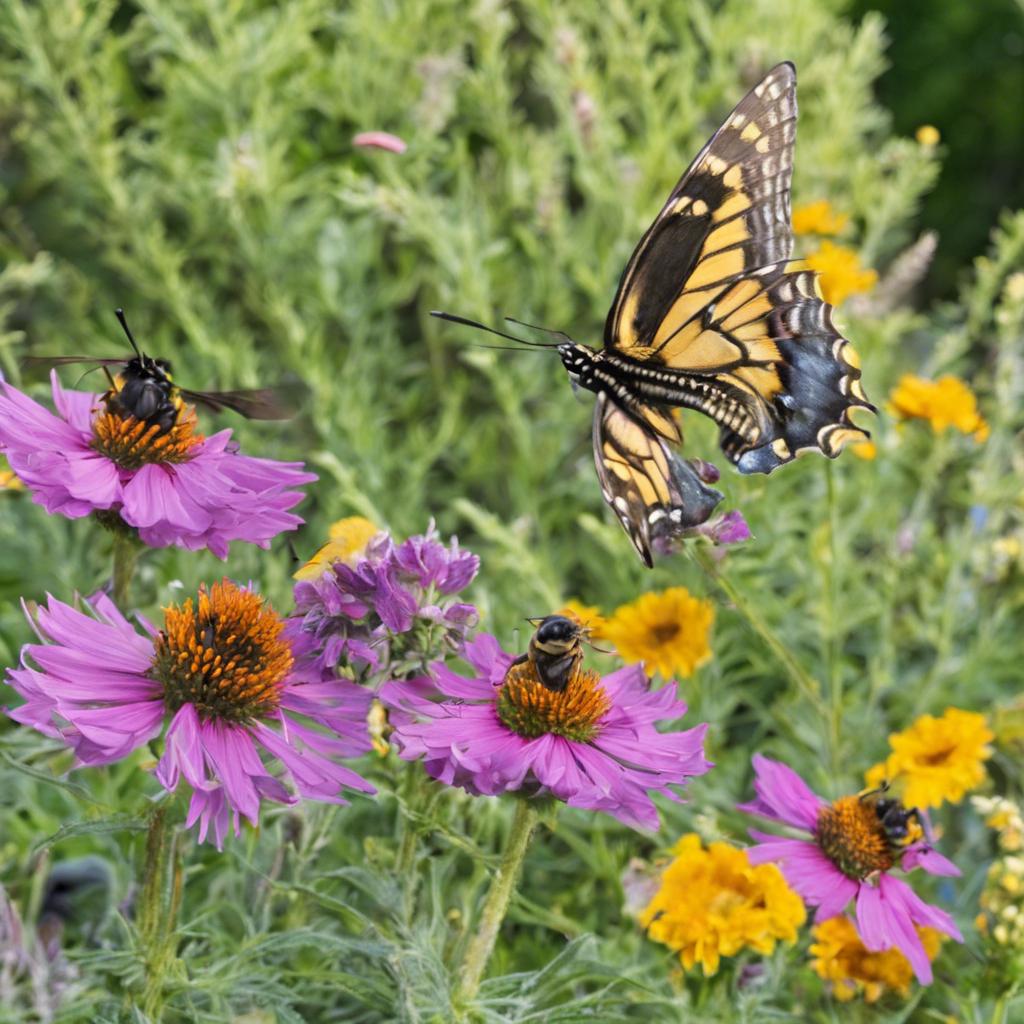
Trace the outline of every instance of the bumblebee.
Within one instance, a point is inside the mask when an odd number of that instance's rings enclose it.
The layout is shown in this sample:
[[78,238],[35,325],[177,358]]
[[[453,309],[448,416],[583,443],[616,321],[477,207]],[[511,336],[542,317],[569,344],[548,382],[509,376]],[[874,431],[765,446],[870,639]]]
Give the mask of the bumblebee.
[[[23,361],[28,366],[42,365],[53,366],[87,363],[104,368],[111,385],[101,398],[107,409],[116,415],[126,418],[130,416],[158,427],[160,433],[167,433],[176,425],[183,401],[201,404],[214,411],[229,408],[247,418],[269,420],[289,418],[293,410],[283,401],[284,389],[278,388],[216,392],[202,392],[182,388],[174,382],[170,362],[164,359],[153,358],[140,349],[128,326],[123,310],[114,310],[135,355],[130,359],[81,356],[29,357]],[[119,368],[113,376],[110,372],[111,367]]]
[[905,845],[912,839],[910,822],[915,821],[919,829],[923,827],[919,810],[915,807],[907,808],[897,799],[885,795],[889,789],[888,783],[883,786],[862,795],[861,800],[872,805],[884,833],[891,847],[897,849]]
[[564,692],[583,659],[582,641],[588,632],[580,623],[561,615],[551,615],[542,618],[528,619],[536,628],[529,642],[527,652],[516,659],[511,665],[519,665],[528,661],[533,665],[538,679],[545,687],[554,692]]

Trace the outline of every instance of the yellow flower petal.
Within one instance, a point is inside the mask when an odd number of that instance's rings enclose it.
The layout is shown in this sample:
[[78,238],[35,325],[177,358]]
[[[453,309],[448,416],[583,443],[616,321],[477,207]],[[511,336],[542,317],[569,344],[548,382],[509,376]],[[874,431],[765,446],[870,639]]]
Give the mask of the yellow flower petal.
[[993,752],[988,745],[994,736],[982,715],[950,707],[940,719],[929,715],[922,716],[907,729],[889,736],[892,752],[886,760],[868,770],[865,777],[869,786],[876,787],[885,782],[896,783],[905,806],[923,808],[938,807],[945,801],[957,804],[969,790],[981,784],[986,778],[984,762]]
[[310,580],[319,578],[331,565],[339,561],[351,565],[360,558],[368,543],[380,531],[377,526],[363,517],[356,516],[344,518],[334,522],[329,529],[329,541],[320,548],[309,561],[292,575],[297,580]]
[[598,639],[603,637],[603,633],[607,620],[602,614],[599,607],[586,605],[575,599],[571,599],[556,613],[577,621],[588,630],[591,638]]
[[874,270],[861,268],[859,253],[850,248],[823,241],[818,251],[808,256],[805,262],[810,268],[818,273],[820,286],[825,300],[837,307],[851,295],[870,291],[878,281],[878,275]]
[[619,607],[603,626],[602,637],[613,644],[625,662],[643,662],[649,674],[660,673],[665,679],[675,674],[686,677],[711,657],[709,634],[714,618],[714,608],[710,602],[695,597],[684,587],[673,587],[660,592],[647,592],[632,602]]
[[668,946],[679,955],[681,963],[688,969],[699,962],[705,975],[716,973],[722,956],[733,956],[746,948],[765,955],[772,953],[777,941],[794,942],[807,914],[801,898],[790,889],[778,868],[772,864],[752,866],[745,851],[717,841],[704,848],[698,834],[684,835],[673,849],[674,859],[664,871],[658,891],[640,916],[640,923],[647,928],[649,937]]
[[812,203],[803,205],[795,209],[792,214],[792,225],[794,233],[798,235],[808,234],[829,235],[835,235],[841,232],[847,224],[849,219],[846,214],[834,212],[828,200],[823,199]]
[[964,381],[952,375],[945,375],[935,382],[909,373],[901,377],[889,400],[890,412],[902,419],[921,419],[928,420],[934,432],[938,434],[951,427],[965,434],[972,434],[979,443],[988,438],[989,426],[979,412],[975,395]]
[[[840,915],[815,925],[812,931],[813,941],[809,949],[812,959],[811,967],[821,978],[831,983],[834,996],[841,1001],[848,1001],[861,994],[867,1003],[876,1002],[888,988],[904,997],[908,995],[913,976],[912,966],[902,952],[894,948],[881,952],[869,952],[861,941],[855,926],[849,918]],[[926,927],[916,929],[930,961],[937,955],[941,940],[941,933]]]
[[941,138],[939,131],[935,126],[929,124],[925,124],[918,127],[915,134],[916,141],[921,145],[928,148],[936,147],[939,143]]

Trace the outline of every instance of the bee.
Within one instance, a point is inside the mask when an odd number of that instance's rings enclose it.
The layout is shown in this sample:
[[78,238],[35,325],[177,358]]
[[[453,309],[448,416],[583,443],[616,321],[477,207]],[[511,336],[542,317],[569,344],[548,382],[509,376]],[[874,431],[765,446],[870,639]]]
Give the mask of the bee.
[[545,617],[527,619],[536,628],[529,642],[528,651],[513,662],[513,666],[529,662],[534,667],[537,677],[544,686],[554,692],[564,692],[583,659],[582,643],[588,632],[580,623],[561,615],[550,615]]
[[[119,308],[114,311],[135,355],[129,359],[82,356],[28,357],[23,361],[26,366],[57,366],[81,363],[91,363],[104,369],[111,385],[101,398],[108,411],[123,418],[133,417],[157,428],[160,434],[167,433],[176,425],[183,401],[201,404],[215,412],[227,408],[251,419],[272,420],[289,418],[294,411],[283,399],[285,389],[277,388],[215,392],[202,392],[182,388],[173,381],[171,364],[168,360],[152,357],[141,350],[128,326],[123,309]],[[119,367],[115,376],[110,373],[110,367]]]
[[916,807],[907,808],[897,799],[885,795],[889,790],[889,786],[887,782],[878,789],[862,794],[861,800],[872,805],[887,840],[894,849],[902,847],[912,838],[910,824],[913,819],[919,828],[923,828],[920,812]]

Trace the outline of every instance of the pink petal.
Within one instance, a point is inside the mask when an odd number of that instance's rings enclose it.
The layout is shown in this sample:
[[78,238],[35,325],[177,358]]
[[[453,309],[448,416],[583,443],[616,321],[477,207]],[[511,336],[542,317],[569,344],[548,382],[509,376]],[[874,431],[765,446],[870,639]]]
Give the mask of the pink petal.
[[408,146],[399,136],[383,131],[368,131],[356,134],[351,141],[354,145],[364,148],[378,148],[399,154],[404,153]]

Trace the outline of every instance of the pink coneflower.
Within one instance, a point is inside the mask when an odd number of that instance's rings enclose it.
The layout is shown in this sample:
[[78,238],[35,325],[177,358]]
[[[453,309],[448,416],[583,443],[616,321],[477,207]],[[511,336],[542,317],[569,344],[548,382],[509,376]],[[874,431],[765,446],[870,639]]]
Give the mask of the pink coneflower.
[[889,873],[897,867],[908,872],[917,866],[934,875],[958,876],[961,871],[922,839],[901,846],[886,829],[881,811],[897,804],[893,801],[879,802],[862,796],[845,796],[830,804],[815,795],[793,770],[764,756],[754,755],[756,799],[739,808],[810,833],[811,840],[776,837],[752,829],[751,836],[759,842],[748,851],[751,864],[777,861],[787,880],[809,906],[817,906],[817,922],[840,915],[851,901],[855,901],[857,926],[863,945],[873,953],[897,947],[908,959],[921,985],[932,981],[931,965],[915,925],[930,927],[963,942],[962,936],[948,913],[921,900],[906,882]]
[[465,678],[438,662],[431,666],[432,678],[386,683],[379,696],[392,710],[393,739],[405,760],[423,759],[429,775],[476,795],[495,795],[511,791],[552,796],[572,806],[605,811],[632,826],[658,829],[659,817],[650,793],[676,797],[671,788],[709,770],[702,746],[706,725],[679,732],[658,733],[655,722],[680,718],[687,711],[673,684],[651,693],[646,676],[638,666],[627,667],[602,678],[594,671],[583,669],[574,672],[564,690],[556,692],[542,685],[529,661],[511,667],[514,656],[502,651],[494,637],[484,634],[464,646],[464,657],[477,674]]
[[297,528],[304,520],[288,511],[304,497],[296,487],[317,479],[301,465],[240,455],[228,429],[205,438],[197,433],[194,408],[180,403],[176,420],[169,430],[113,412],[95,393],[62,390],[55,372],[52,376],[53,401],[59,415],[55,415],[7,383],[0,384],[0,447],[16,474],[47,512],[77,519],[96,512],[102,519],[134,527],[143,543],[153,547],[174,545],[192,550],[206,547],[223,560],[233,539],[265,546],[280,532]]
[[[20,668],[10,670],[7,681],[27,702],[9,713],[12,718],[68,743],[84,766],[116,761],[164,733],[164,748],[155,773],[164,788],[174,791],[182,776],[193,790],[186,826],[199,822],[199,841],[204,841],[211,826],[219,849],[232,819],[238,836],[241,815],[256,825],[261,798],[292,805],[305,798],[344,804],[340,790],[375,791],[364,779],[332,758],[362,754],[370,748],[365,724],[371,695],[349,682],[300,676],[293,670],[294,652],[284,636],[284,621],[255,593],[226,580],[199,592],[198,599],[165,609],[165,626],[159,631],[143,621],[144,633],[137,632],[103,594],[90,600],[95,617],[50,598],[46,607],[39,607],[33,623],[44,642],[23,648]],[[268,762],[277,760],[281,766],[276,775]],[[290,780],[297,795],[281,780]]]

